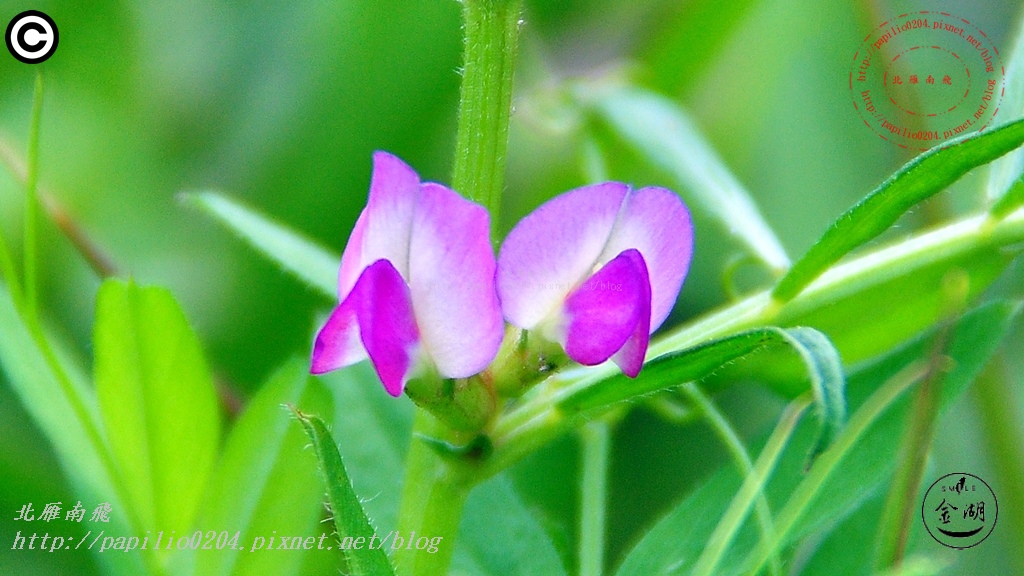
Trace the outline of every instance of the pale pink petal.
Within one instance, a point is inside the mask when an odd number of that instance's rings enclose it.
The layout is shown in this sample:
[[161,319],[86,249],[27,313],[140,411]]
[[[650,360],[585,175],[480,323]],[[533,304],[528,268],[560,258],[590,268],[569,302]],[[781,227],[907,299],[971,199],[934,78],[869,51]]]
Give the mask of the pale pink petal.
[[415,171],[400,159],[388,153],[377,151],[373,157],[373,171],[368,201],[354,228],[342,257],[342,263],[339,272],[339,298],[344,300],[364,268],[381,259],[389,260],[404,279],[408,277],[409,243],[413,217],[418,199],[420,180]]
[[693,229],[689,211],[676,194],[664,188],[648,187],[630,193],[599,260],[605,261],[629,249],[637,249],[642,255],[649,273],[651,290],[651,309],[650,332],[656,330],[669,314],[673,307],[689,267],[693,248]]
[[604,249],[628,190],[625,184],[610,182],[575,189],[546,202],[518,223],[505,239],[500,251],[497,279],[497,287],[505,319],[520,328],[533,329],[539,323],[557,312],[567,296],[577,285],[593,273],[593,269]]
[[348,298],[335,308],[324,326],[317,334],[313,350],[310,372],[314,374],[321,374],[356,363],[367,358],[366,353],[361,341],[354,303],[355,298]]
[[644,259],[636,249],[630,249],[617,256],[572,292],[566,300],[563,314],[567,325],[565,349],[569,357],[584,365],[593,365],[601,363],[616,355],[615,361],[629,377],[635,377],[641,368],[649,337],[651,291]]
[[452,378],[468,377],[478,373],[494,359],[505,331],[495,290],[495,260],[489,237],[489,216],[484,208],[463,198],[451,190],[438,184],[426,183],[422,185],[412,230],[410,257],[409,287],[423,346],[442,375]]

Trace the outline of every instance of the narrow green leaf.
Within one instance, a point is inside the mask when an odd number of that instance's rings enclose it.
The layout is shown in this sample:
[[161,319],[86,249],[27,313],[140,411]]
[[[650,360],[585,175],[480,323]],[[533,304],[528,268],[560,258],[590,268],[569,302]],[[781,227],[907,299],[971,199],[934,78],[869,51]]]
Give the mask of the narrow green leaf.
[[[105,464],[104,447],[90,440],[98,426],[98,416],[94,398],[82,381],[72,378],[62,385],[19,314],[6,286],[0,285],[0,364],[10,385],[25,409],[50,443],[73,490],[74,502],[64,502],[68,511],[79,500],[86,506],[95,506],[105,501],[112,506],[110,529],[127,534],[133,531],[129,510],[118,497],[114,480]],[[131,576],[145,573],[141,550],[115,554],[96,554],[96,558],[107,574]],[[73,406],[77,403],[86,408],[85,416]]]
[[200,192],[181,195],[187,203],[197,207],[236,234],[253,248],[311,287],[332,300],[337,297],[337,269],[340,258],[293,230],[226,196],[213,192]]
[[[294,422],[284,405],[294,405],[311,412],[330,414],[332,404],[329,394],[317,380],[309,376],[305,362],[295,358],[280,368],[261,388],[232,427],[204,498],[196,529],[225,531],[232,539],[236,533],[240,535],[236,546],[196,551],[194,562],[196,576],[258,576],[269,574],[285,576],[299,573],[304,554],[332,554],[325,549],[332,545],[329,535],[326,539],[316,538],[322,515],[323,487],[317,475],[316,457],[306,449],[308,438]],[[302,536],[304,544],[309,542],[311,550],[267,551],[269,538],[274,535],[291,537]]]
[[[412,426],[412,403],[396,401],[383,392],[376,374],[368,363],[360,363],[320,377],[330,388],[335,398],[336,414],[332,430],[356,493],[363,500],[365,512],[382,536],[398,527],[398,505],[401,493],[405,458]],[[500,576],[507,574],[559,574],[554,569],[558,558],[542,526],[514,491],[505,476],[501,475],[473,489],[467,500],[453,559],[452,574]],[[512,542],[524,542],[524,547],[513,547]]]
[[821,437],[813,455],[827,447],[844,425],[846,414],[842,364],[838,353],[825,335],[811,328],[794,328],[786,329],[767,327],[752,330],[710,342],[688,349],[663,355],[648,362],[639,377],[631,379],[619,373],[573,392],[558,402],[559,408],[571,413],[601,410],[617,403],[690,381],[702,379],[722,366],[773,344],[785,343],[797,351],[809,376],[821,427]]
[[836,220],[810,250],[794,264],[792,268],[780,281],[772,293],[774,300],[788,302],[845,255],[883,233],[913,206],[943,190],[974,168],[986,164],[1024,144],[1024,118],[1002,125],[981,133],[972,133],[949,141],[913,159],[856,205]]
[[831,445],[846,423],[845,379],[839,354],[827,336],[816,330],[809,328],[792,328],[784,331],[787,341],[799,354],[809,374],[816,412],[821,426],[821,432],[810,454],[810,462]]
[[[809,534],[833,527],[880,489],[895,469],[898,444],[891,440],[900,435],[909,405],[907,397],[891,402],[878,418],[872,420],[838,461],[838,467],[815,489],[816,495],[796,514],[791,510],[788,518],[776,517],[776,529],[783,532],[778,545],[786,548]],[[742,479],[732,466],[726,466],[687,497],[648,532],[627,556],[617,573],[621,576],[646,576],[650,574],[686,574],[700,554]],[[943,385],[943,407],[947,408],[960,396],[998,347],[1019,309],[1016,304],[994,303],[977,308],[966,315],[957,323],[948,353],[954,367],[946,376]],[[891,379],[916,360],[927,355],[934,336],[931,332],[871,363],[860,367],[848,379],[848,397],[851,407],[860,409],[882,383]],[[807,450],[815,442],[816,426],[805,421],[801,423],[781,458],[767,487],[769,500],[776,506],[787,499],[800,496],[797,486],[807,478],[804,467]],[[761,534],[753,522],[747,521],[717,571],[722,575],[747,574],[750,570],[740,570],[740,561],[758,545]],[[869,567],[871,550],[867,548],[862,553]]]
[[387,556],[382,548],[358,545],[359,542],[370,543],[375,535],[374,529],[370,524],[350,481],[334,440],[324,422],[318,417],[295,410],[296,415],[311,439],[320,464],[323,478],[328,488],[328,496],[333,514],[333,519],[340,538],[353,537],[354,547],[342,547],[350,570],[353,575],[381,576],[395,573]]
[[[1024,16],[1014,27],[1017,31],[1017,36],[1005,70],[1002,98],[999,103],[999,115],[1003,118],[1019,118],[1024,116],[1024,27]],[[992,163],[987,184],[987,196],[994,201],[1002,197],[1024,173],[1024,150],[1018,150]]]
[[596,96],[593,106],[615,132],[654,166],[671,175],[677,185],[687,192],[683,199],[692,200],[718,222],[724,230],[734,236],[771,269],[781,271],[789,267],[789,260],[779,240],[761,214],[750,195],[705,140],[688,116],[672,101],[654,93],[637,88],[621,88]]
[[145,529],[183,532],[192,524],[206,483],[216,458],[220,433],[219,410],[214,385],[197,339],[180,308],[167,290],[156,287],[141,287],[131,282],[108,280],[99,289],[94,335],[95,357],[94,372],[102,422],[131,503]]

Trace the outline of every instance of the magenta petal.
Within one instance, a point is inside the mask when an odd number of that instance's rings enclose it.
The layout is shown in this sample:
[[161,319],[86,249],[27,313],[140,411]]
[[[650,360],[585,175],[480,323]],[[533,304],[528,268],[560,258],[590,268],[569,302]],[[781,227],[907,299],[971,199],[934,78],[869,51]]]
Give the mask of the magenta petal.
[[650,332],[656,330],[669,314],[675,303],[690,263],[693,249],[693,229],[690,215],[685,205],[675,193],[664,188],[648,187],[630,193],[624,207],[600,259],[605,261],[629,249],[637,249],[642,255],[650,276],[651,294],[651,315]]
[[451,378],[465,378],[480,372],[494,359],[504,334],[504,327],[495,288],[495,260],[489,237],[489,216],[485,209],[439,184],[426,183],[422,186],[411,235],[409,286],[424,349],[432,359],[441,375]]
[[539,323],[558,311],[568,294],[591,274],[609,238],[628,190],[625,184],[609,182],[575,189],[546,202],[518,223],[503,242],[499,257],[497,286],[503,312],[509,322],[521,328],[532,329]]
[[651,291],[645,260],[636,249],[624,251],[571,293],[565,302],[564,312],[567,324],[565,350],[569,357],[584,365],[593,365],[601,363],[616,355],[615,361],[629,377],[635,377],[641,368],[649,339]]
[[362,345],[353,301],[350,297],[333,310],[325,325],[316,336],[310,371],[314,374],[322,374],[360,361],[366,358],[366,352]]
[[355,299],[355,306],[362,342],[387,392],[393,396],[401,395],[411,367],[413,354],[419,339],[409,289],[395,267],[388,260],[380,260],[367,267],[357,282],[350,297]]

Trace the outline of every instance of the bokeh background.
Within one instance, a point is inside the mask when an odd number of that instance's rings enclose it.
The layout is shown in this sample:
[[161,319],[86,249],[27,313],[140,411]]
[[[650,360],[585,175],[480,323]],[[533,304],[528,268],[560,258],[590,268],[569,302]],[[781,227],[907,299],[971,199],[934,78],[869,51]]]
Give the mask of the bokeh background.
[[[284,358],[310,350],[312,330],[330,304],[177,199],[180,192],[213,189],[229,193],[340,253],[366,196],[372,150],[385,149],[405,159],[426,178],[447,183],[453,146],[461,48],[460,6],[455,0],[139,1],[0,1],[0,23],[29,8],[47,12],[60,26],[60,49],[43,66],[46,86],[41,145],[41,181],[126,276],[170,287],[182,302],[221,381],[246,398]],[[1022,3],[1002,0],[903,2],[854,0],[528,0],[519,61],[503,220],[504,230],[546,198],[587,181],[579,163],[580,118],[563,97],[566,80],[626,76],[681,102],[758,203],[791,255],[803,253],[831,221],[911,156],[864,127],[852,106],[846,77],[861,38],[884,18],[913,9],[944,10],[968,17],[1008,56],[1017,31]],[[699,422],[680,427],[641,408],[626,416],[617,429],[612,464],[609,540],[612,565],[669,506],[726,459],[712,433]],[[0,389],[0,574],[90,574],[96,570],[87,554],[55,556],[6,550],[21,504],[71,499],[53,455],[5,383]],[[43,300],[47,319],[88,359],[97,278],[49,221],[44,227]],[[572,541],[577,511],[575,441],[568,437],[516,468],[517,484],[553,533]],[[996,479],[1004,457],[985,437],[986,416],[970,393],[940,422],[931,477],[961,470]],[[676,323],[725,302],[720,270],[740,248],[698,218],[696,260],[672,321]],[[0,58],[0,141],[24,155],[35,69],[2,54]],[[771,425],[782,402],[755,382],[742,382],[720,393],[718,399],[744,435],[755,436]],[[1001,522],[989,541],[960,555],[955,574],[1000,574],[1024,553],[1024,536]],[[981,169],[902,221],[892,237],[978,205],[986,171]],[[0,228],[19,247],[23,189],[9,172],[0,169]],[[666,177],[625,156],[613,158],[614,177],[641,185],[670,183]],[[1006,345],[1018,416],[1024,417],[1022,328]],[[1024,498],[1024,479],[991,481],[999,498]],[[996,288],[1013,293],[1024,279],[1019,262]],[[743,280],[752,288],[764,279],[753,274]]]

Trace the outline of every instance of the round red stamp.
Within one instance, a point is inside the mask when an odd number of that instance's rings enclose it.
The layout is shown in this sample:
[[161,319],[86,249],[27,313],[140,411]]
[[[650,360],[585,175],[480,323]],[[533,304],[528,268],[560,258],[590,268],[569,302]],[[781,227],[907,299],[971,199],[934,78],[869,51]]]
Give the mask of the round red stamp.
[[922,11],[899,16],[881,24],[865,38],[854,57],[849,80],[853,103],[864,123],[884,139],[907,149],[926,150],[944,141],[962,134],[982,130],[990,124],[998,111],[1004,88],[1004,70],[998,51],[987,35],[964,18],[943,12]]

